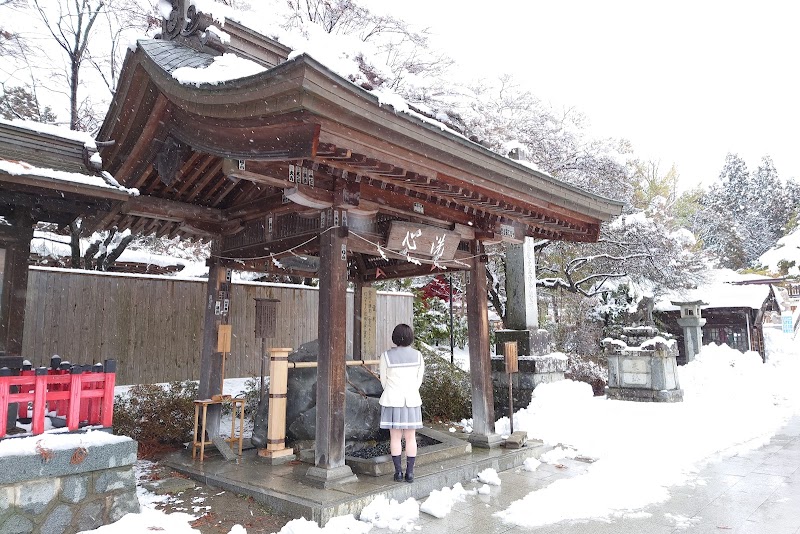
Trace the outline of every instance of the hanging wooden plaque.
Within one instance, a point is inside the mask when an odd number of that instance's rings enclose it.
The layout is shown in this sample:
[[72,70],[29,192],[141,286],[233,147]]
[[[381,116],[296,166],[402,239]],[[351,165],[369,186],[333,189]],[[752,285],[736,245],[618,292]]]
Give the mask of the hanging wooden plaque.
[[399,251],[405,251],[412,256],[421,256],[444,260],[452,260],[461,238],[459,233],[431,226],[403,221],[391,221],[387,241],[387,247],[392,250]]

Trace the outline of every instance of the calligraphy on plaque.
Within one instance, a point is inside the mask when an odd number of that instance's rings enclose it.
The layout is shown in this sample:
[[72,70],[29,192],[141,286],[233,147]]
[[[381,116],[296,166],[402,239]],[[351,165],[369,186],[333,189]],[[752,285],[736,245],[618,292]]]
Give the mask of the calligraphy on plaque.
[[362,290],[362,308],[361,312],[362,316],[361,327],[361,353],[363,359],[371,359],[377,356],[377,288],[365,287]]
[[432,226],[402,221],[391,221],[387,241],[387,248],[416,256],[431,257],[434,261],[443,260],[452,260],[460,241],[460,233]]

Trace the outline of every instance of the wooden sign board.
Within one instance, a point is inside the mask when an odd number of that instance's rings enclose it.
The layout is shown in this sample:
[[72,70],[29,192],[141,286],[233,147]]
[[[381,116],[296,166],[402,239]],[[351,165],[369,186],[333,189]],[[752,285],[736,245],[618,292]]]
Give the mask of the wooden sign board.
[[504,355],[506,370],[509,374],[518,372],[518,351],[517,342],[505,342],[504,347]]
[[387,241],[387,248],[398,251],[406,250],[411,256],[422,256],[445,260],[452,260],[461,238],[459,233],[431,226],[402,221],[391,221]]
[[231,341],[232,329],[231,325],[219,325],[218,334],[218,341],[217,352],[223,353],[227,353],[231,352]]
[[364,287],[362,290],[362,304],[361,313],[362,317],[361,324],[361,350],[362,358],[366,360],[377,357],[377,289],[370,287]]

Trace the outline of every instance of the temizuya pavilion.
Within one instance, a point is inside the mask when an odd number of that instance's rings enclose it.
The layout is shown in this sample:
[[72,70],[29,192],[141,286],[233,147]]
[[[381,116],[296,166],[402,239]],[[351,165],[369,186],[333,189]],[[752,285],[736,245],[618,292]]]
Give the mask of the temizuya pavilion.
[[[621,212],[620,204],[581,190],[495,153],[420,116],[398,112],[305,54],[287,61],[290,49],[231,20],[223,28],[230,37],[224,45],[207,27],[212,21],[184,0],[172,0],[172,15],[163,24],[162,39],[142,40],[126,58],[113,102],[98,137],[105,168],[124,186],[138,188],[141,193],[97,220],[97,227],[115,226],[139,233],[209,239],[212,244],[201,366],[200,398],[219,393],[221,359],[216,355],[218,326],[228,319],[217,303],[224,296],[227,269],[292,273],[319,278],[319,352],[315,464],[307,476],[326,485],[353,477],[344,455],[346,289],[350,281],[356,286],[356,317],[363,288],[377,279],[407,277],[455,269],[468,271],[467,297],[474,426],[473,445],[488,446],[500,440],[494,432],[484,245],[501,241],[520,242],[525,236],[572,241],[596,241],[601,222]],[[233,53],[265,67],[258,74],[217,84],[184,85],[172,76],[178,67],[207,67],[223,52]],[[357,319],[354,358],[361,356]]]

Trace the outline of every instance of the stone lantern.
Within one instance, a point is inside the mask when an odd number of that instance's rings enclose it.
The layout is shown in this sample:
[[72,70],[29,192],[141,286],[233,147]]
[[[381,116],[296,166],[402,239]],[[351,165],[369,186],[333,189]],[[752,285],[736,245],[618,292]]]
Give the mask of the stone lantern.
[[692,362],[695,356],[700,352],[702,345],[702,328],[706,323],[706,319],[701,317],[701,307],[708,304],[697,299],[697,301],[672,301],[671,303],[680,308],[680,318],[676,321],[683,329],[686,363]]

